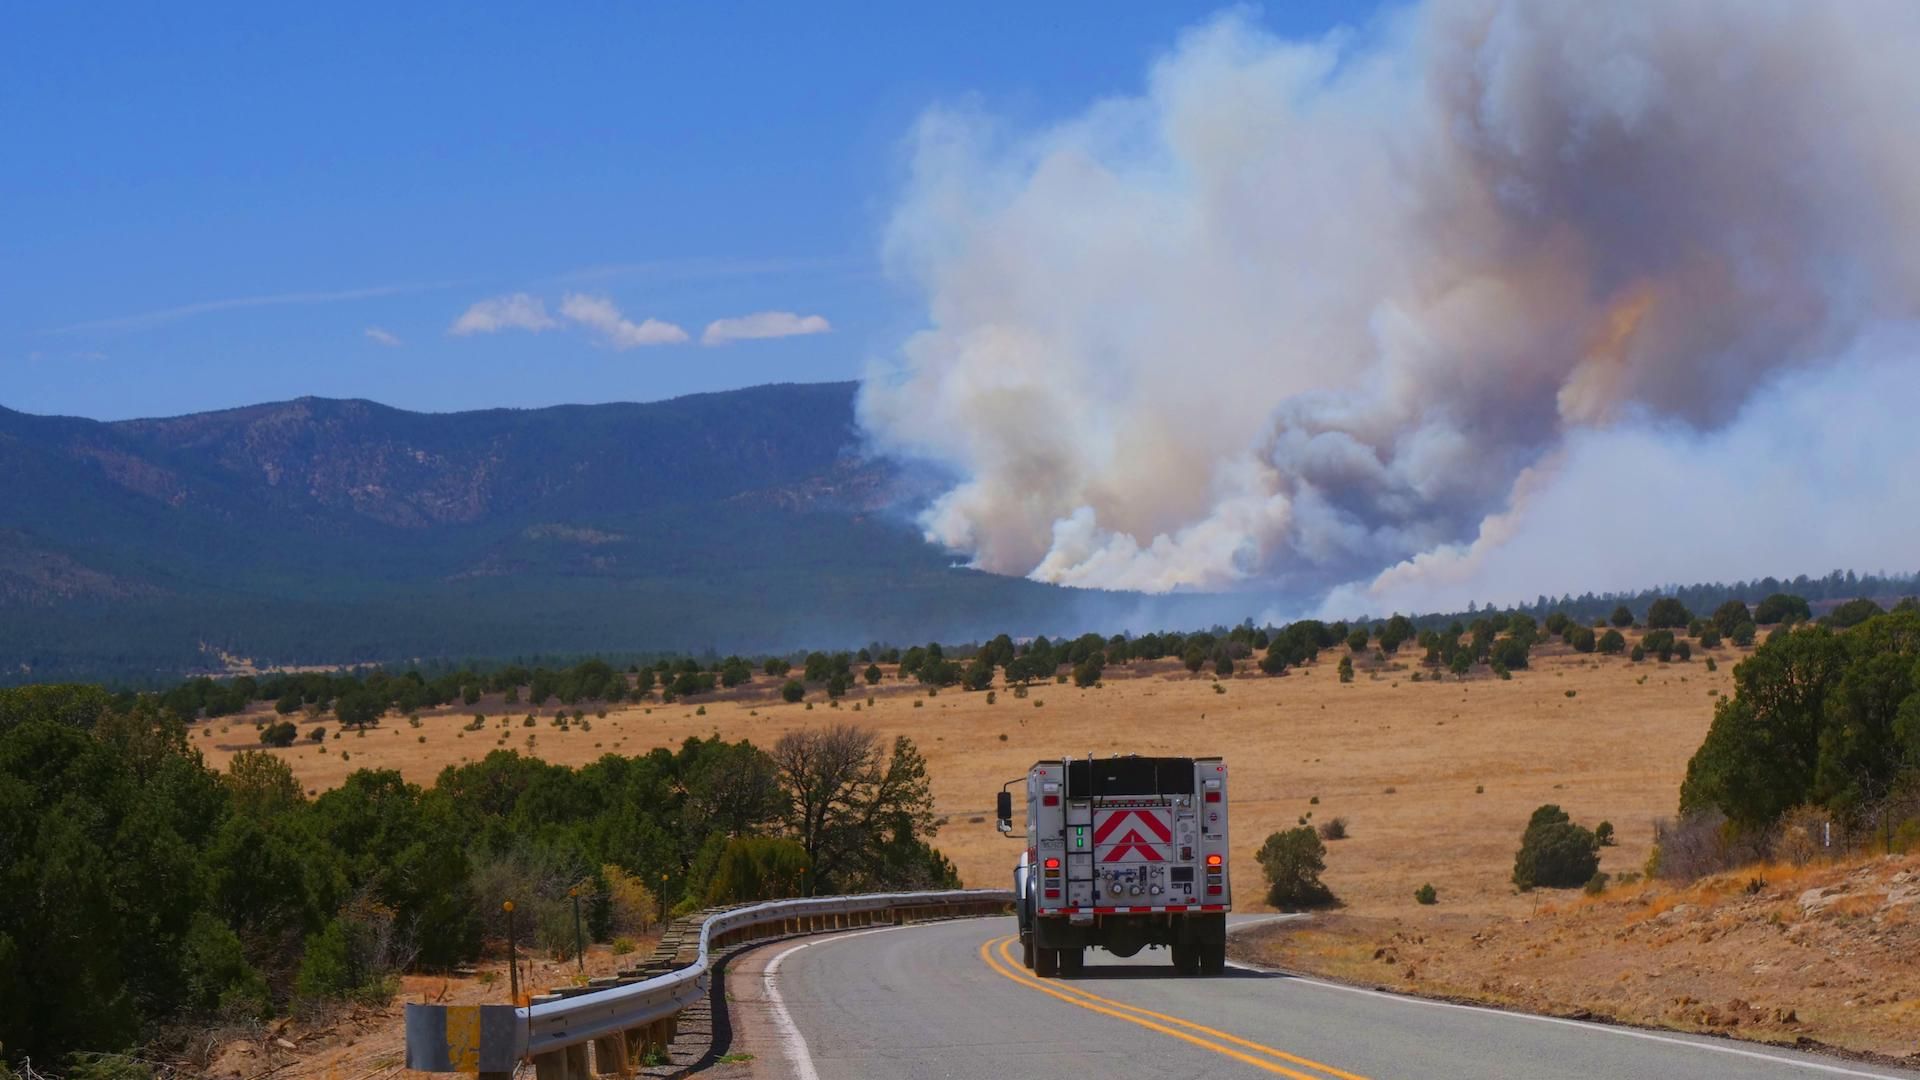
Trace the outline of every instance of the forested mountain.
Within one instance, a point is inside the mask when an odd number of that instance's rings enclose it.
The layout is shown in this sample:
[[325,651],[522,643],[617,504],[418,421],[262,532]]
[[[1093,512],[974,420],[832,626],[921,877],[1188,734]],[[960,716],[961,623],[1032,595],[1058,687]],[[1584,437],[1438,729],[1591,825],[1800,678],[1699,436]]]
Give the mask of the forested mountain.
[[146,677],[217,665],[223,654],[271,665],[641,650],[760,649],[877,638],[973,637],[1014,625],[1063,630],[1075,598],[1066,590],[959,569],[920,539],[893,506],[906,493],[894,469],[855,455],[854,383],[768,386],[647,403],[419,415],[368,402],[310,399],[174,418],[111,423],[0,412],[0,681],[86,676]]

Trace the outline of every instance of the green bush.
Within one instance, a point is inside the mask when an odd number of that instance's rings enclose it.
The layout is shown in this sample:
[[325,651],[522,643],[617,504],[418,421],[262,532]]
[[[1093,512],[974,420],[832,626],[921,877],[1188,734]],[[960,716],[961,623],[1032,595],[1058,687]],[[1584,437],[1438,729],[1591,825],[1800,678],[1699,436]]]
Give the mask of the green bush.
[[1598,843],[1593,832],[1574,824],[1559,806],[1548,804],[1540,807],[1534,812],[1524,833],[1512,876],[1513,883],[1523,891],[1538,887],[1567,888],[1580,886],[1592,877],[1598,868]]
[[298,735],[296,726],[290,722],[276,722],[263,729],[259,738],[263,745],[271,747],[287,747],[292,745]]
[[1354,676],[1354,671],[1351,656],[1342,656],[1337,669],[1340,683],[1352,683]]
[[799,679],[790,679],[782,686],[781,693],[782,699],[788,703],[798,703],[805,697],[805,686]]
[[1661,598],[1653,601],[1649,608],[1645,624],[1651,629],[1666,629],[1685,628],[1691,623],[1693,616],[1680,600],[1673,598]]
[[1804,598],[1791,594],[1775,593],[1762,600],[1753,613],[1752,621],[1759,624],[1770,625],[1789,622],[1805,621],[1811,619],[1811,607]]
[[1287,910],[1326,906],[1334,902],[1334,896],[1319,878],[1325,869],[1325,846],[1313,828],[1303,826],[1271,834],[1256,855],[1268,883],[1268,900],[1276,908]]
[[1431,883],[1427,883],[1418,888],[1414,895],[1417,902],[1422,905],[1433,905],[1437,903],[1437,891]]

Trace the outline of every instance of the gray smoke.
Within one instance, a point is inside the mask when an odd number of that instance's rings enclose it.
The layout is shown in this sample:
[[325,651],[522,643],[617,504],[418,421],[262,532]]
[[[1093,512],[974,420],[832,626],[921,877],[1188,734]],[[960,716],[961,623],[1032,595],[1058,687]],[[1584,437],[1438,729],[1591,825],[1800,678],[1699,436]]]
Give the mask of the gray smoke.
[[1430,576],[1458,582],[1520,527],[1530,502],[1554,490],[1576,436],[1628,429],[1709,433],[1725,426],[1768,381],[1836,359],[1877,324],[1915,316],[1920,283],[1920,4],[1746,0],[1574,3],[1438,0],[1314,42],[1279,40],[1232,13],[1190,31],[1150,69],[1142,94],[1101,102],[1046,131],[1010,132],[974,110],[937,108],[917,125],[909,180],[888,234],[889,259],[928,299],[928,327],[868,376],[860,408],[877,449],[941,463],[961,478],[922,517],[926,535],[988,570],[1068,584],[1157,591],[1258,586],[1311,595],[1353,581],[1417,594]]

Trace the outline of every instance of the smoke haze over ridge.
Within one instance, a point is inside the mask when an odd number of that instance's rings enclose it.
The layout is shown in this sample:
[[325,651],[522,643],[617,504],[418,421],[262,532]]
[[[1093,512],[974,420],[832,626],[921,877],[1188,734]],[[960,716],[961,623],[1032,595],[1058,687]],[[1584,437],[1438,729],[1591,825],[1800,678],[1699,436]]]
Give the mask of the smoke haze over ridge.
[[[1920,110],[1920,7],[1893,3],[1503,4],[1485,0],[1440,0],[1313,42],[1278,40],[1232,12],[1188,32],[1148,73],[1145,89],[1038,132],[1005,132],[975,109],[930,110],[915,132],[909,180],[888,232],[890,263],[928,297],[928,326],[867,378],[861,420],[878,450],[940,463],[961,478],[922,517],[927,536],[992,571],[1075,585],[1145,590],[1267,588],[1353,610],[1435,607],[1500,580],[1504,558],[1531,567],[1525,595],[1716,575],[1745,521],[1737,470],[1777,454],[1814,455],[1810,469],[1864,466],[1851,483],[1786,486],[1856,510],[1900,473],[1870,451],[1900,441],[1911,410],[1880,403],[1920,398],[1912,337],[1871,331],[1915,317],[1920,291],[1920,147],[1908,132]],[[1581,582],[1582,542],[1595,559],[1657,534],[1651,508],[1642,534],[1587,537],[1564,516],[1606,509],[1584,497],[1687,499],[1673,483],[1636,489],[1630,470],[1657,470],[1702,447],[1725,460],[1690,486],[1727,485],[1712,518],[1675,505],[1672,519],[1727,533],[1678,535],[1702,560],[1627,581]],[[1847,438],[1768,442],[1745,428],[1821,417],[1790,406],[1793,393],[1860,403]],[[1871,559],[1842,536],[1801,533],[1811,567]],[[1843,380],[1868,378],[1878,396],[1863,404],[1844,394]],[[1558,568],[1538,562],[1544,536],[1566,545]],[[1895,499],[1890,518],[1920,525],[1920,508]]]

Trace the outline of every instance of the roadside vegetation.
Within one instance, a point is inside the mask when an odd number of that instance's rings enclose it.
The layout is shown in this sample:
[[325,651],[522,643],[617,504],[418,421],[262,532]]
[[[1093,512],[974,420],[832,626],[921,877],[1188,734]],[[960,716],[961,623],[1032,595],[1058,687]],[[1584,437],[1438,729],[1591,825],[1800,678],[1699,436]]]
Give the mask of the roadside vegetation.
[[352,772],[340,787],[309,797],[283,759],[264,750],[239,753],[224,774],[205,767],[179,716],[161,697],[141,697],[125,708],[97,687],[46,686],[0,692],[0,1035],[7,1061],[66,1071],[87,1067],[75,1054],[171,1044],[195,1031],[349,1001],[385,1001],[403,970],[447,970],[477,959],[504,938],[503,902],[514,901],[522,947],[568,958],[576,947],[569,892],[581,893],[585,937],[599,943],[642,932],[672,911],[794,894],[954,886],[958,876],[929,842],[937,830],[923,761],[913,744],[846,725],[789,733],[768,749],[711,737],[633,757],[610,755],[577,770],[498,750],[420,787],[385,769]]

